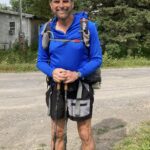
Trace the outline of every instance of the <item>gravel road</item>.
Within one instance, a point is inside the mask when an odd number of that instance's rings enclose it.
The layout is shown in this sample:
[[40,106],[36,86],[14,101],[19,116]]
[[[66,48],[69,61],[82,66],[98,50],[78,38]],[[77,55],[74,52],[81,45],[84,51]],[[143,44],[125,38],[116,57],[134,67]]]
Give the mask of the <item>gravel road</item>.
[[[101,89],[95,91],[95,97],[93,117],[92,123],[94,135],[97,145],[97,150],[111,150],[114,144],[121,139],[126,136],[130,130],[134,128],[140,123],[144,121],[150,120],[150,67],[146,68],[112,69],[102,69],[102,82]],[[47,116],[47,111],[45,103],[45,94],[46,88],[45,77],[42,73],[38,72],[32,73],[0,73],[0,150],[49,150],[50,132],[50,120]],[[76,122],[68,121],[68,150],[79,150],[80,144],[76,128]]]

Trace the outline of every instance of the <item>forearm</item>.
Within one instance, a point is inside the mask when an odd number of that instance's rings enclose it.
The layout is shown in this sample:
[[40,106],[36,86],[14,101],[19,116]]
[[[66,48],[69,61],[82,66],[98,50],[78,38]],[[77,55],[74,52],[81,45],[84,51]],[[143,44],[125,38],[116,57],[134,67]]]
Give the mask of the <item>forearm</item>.
[[95,71],[96,69],[100,67],[102,63],[102,59],[98,59],[96,60],[92,60],[85,64],[85,65],[78,69],[78,73],[79,71],[81,73],[81,77],[85,77],[89,75]]
[[37,68],[43,72],[45,74],[50,77],[52,77],[52,73],[54,69],[55,68],[50,67],[48,63],[44,62],[37,62],[36,67],[37,65]]

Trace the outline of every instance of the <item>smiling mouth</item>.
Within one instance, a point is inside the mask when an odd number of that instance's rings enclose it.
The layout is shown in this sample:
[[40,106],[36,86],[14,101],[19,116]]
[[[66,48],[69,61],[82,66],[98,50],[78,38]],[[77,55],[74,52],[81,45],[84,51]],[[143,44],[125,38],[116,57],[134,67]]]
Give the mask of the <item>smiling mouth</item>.
[[65,13],[69,10],[67,9],[58,9],[57,12],[64,13]]
[[63,15],[64,15],[68,12],[64,11],[58,11],[58,14]]
[[62,14],[67,12],[65,11],[57,11]]

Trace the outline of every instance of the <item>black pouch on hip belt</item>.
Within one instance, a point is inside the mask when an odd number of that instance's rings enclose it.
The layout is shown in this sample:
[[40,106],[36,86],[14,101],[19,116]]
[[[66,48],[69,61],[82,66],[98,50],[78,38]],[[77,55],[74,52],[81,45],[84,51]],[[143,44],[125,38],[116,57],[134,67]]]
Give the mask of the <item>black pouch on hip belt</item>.
[[93,93],[92,89],[91,89],[89,84],[85,83],[84,83],[81,81],[79,81],[78,87],[76,95],[76,97],[74,97],[68,96],[68,111],[69,115],[72,120],[76,120],[77,121],[85,119],[92,115],[92,109],[93,99],[94,101],[93,97]]

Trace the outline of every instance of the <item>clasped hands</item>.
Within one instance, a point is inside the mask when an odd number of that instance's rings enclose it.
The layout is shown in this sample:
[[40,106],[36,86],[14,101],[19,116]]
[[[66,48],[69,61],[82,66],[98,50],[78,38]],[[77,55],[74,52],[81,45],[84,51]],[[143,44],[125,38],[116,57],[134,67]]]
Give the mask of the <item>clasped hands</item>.
[[53,80],[58,83],[62,82],[67,83],[71,83],[78,79],[79,77],[77,72],[63,69],[61,68],[58,68],[54,69],[54,70],[52,74]]

